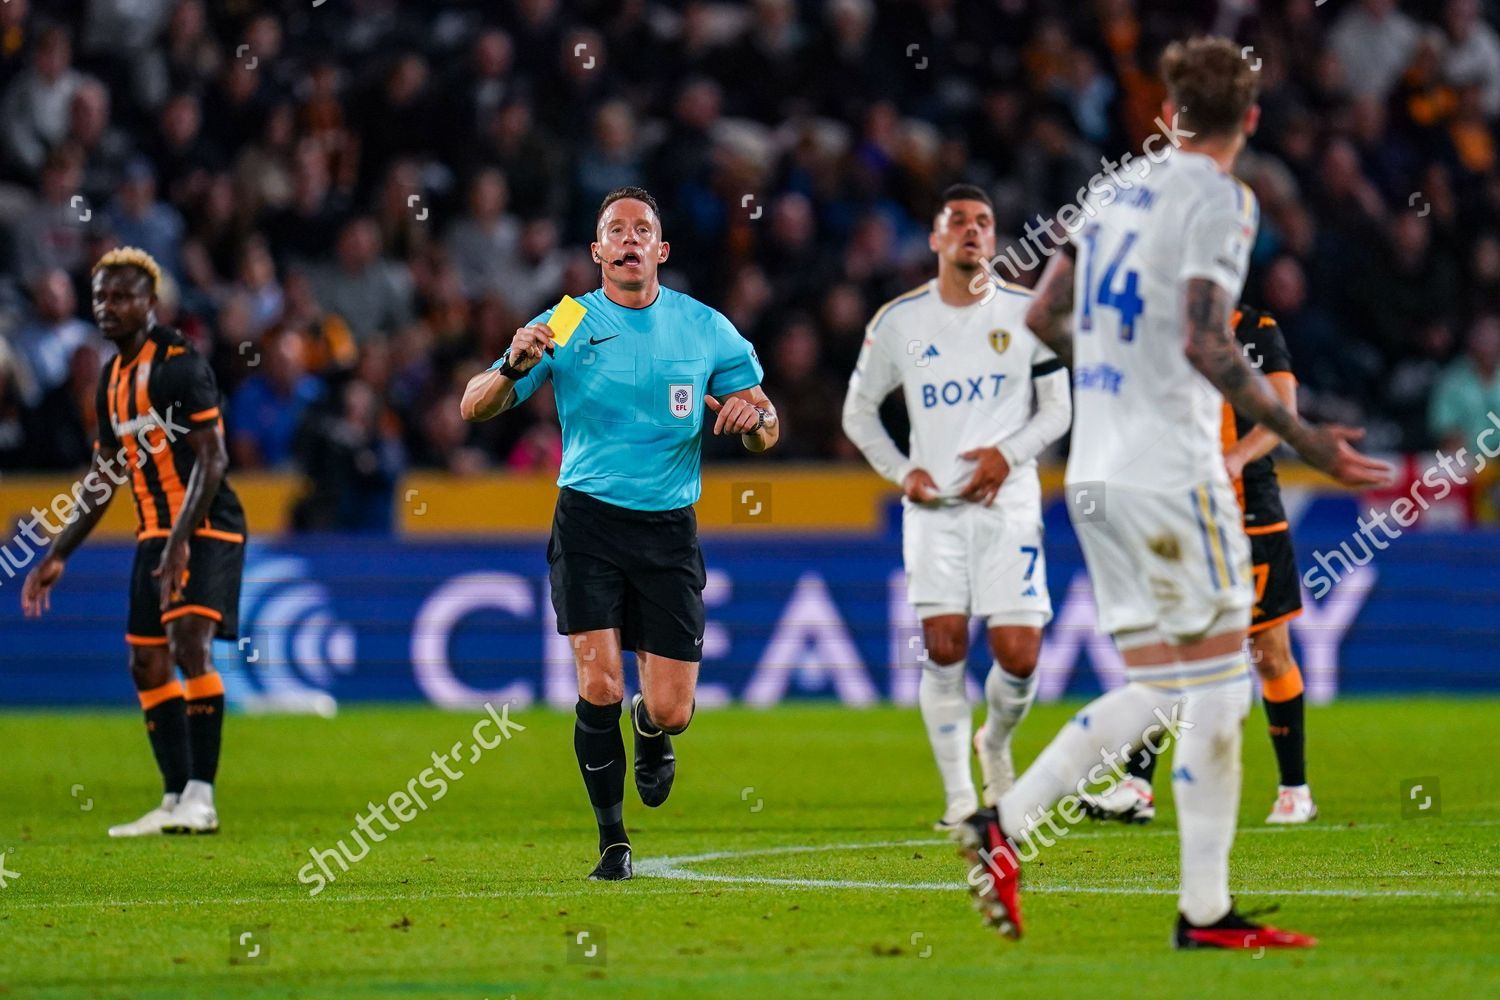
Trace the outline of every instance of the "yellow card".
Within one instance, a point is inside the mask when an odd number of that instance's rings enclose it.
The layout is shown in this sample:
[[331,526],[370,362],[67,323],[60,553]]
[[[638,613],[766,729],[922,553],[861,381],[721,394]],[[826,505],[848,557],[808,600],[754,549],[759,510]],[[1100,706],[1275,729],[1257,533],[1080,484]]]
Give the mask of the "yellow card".
[[568,295],[564,295],[547,322],[553,333],[556,346],[565,346],[587,312],[587,308]]

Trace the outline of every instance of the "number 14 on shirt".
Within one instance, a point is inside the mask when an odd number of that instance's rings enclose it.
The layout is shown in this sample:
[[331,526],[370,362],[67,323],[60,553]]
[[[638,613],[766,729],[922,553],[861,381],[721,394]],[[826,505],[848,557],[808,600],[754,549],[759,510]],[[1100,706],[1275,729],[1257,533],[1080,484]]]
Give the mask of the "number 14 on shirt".
[[1117,251],[1102,275],[1096,289],[1094,282],[1094,271],[1099,225],[1095,223],[1085,228],[1081,235],[1084,246],[1084,291],[1079,329],[1085,333],[1093,331],[1094,307],[1111,308],[1119,313],[1119,336],[1122,341],[1131,342],[1134,338],[1134,323],[1145,307],[1138,290],[1138,272],[1132,269],[1123,271],[1123,282],[1117,290],[1115,286],[1125,259],[1139,235],[1133,231],[1127,232]]

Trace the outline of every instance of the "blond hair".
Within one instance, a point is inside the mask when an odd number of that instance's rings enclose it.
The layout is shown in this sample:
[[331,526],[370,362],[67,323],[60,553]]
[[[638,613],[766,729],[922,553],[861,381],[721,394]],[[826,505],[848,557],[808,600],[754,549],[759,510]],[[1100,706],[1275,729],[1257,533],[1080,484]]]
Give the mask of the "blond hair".
[[137,247],[118,247],[105,253],[93,267],[91,274],[96,274],[105,269],[119,267],[133,267],[146,274],[151,282],[151,291],[153,295],[158,294],[162,287],[163,277],[159,266],[149,253]]

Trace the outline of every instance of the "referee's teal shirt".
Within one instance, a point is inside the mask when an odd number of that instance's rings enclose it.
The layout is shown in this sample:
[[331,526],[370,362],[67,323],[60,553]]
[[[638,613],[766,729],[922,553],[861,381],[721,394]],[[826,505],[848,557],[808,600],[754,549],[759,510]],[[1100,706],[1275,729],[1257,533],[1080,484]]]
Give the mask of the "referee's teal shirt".
[[[615,304],[599,288],[578,299],[588,311],[566,345],[558,347],[515,384],[518,405],[548,379],[552,379],[563,442],[563,455],[558,483],[620,507],[649,511],[671,510],[695,504],[701,494],[701,436],[705,392],[719,398],[760,384],[764,374],[752,345],[717,311],[684,294],[662,287],[652,305],[635,309]],[[530,322],[546,322],[552,314],[550,308]]]

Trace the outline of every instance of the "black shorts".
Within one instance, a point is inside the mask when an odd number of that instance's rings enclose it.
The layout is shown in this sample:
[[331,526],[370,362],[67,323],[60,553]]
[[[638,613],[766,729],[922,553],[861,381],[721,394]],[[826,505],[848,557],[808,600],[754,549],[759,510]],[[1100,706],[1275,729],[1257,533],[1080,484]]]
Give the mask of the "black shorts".
[[705,615],[702,594],[707,577],[698,541],[693,507],[658,512],[624,509],[565,486],[559,496],[547,552],[550,569],[551,593],[560,635],[620,627],[622,649],[644,651],[672,659],[696,662],[701,660]]
[[1289,620],[1301,613],[1302,607],[1298,572],[1293,544],[1289,530],[1283,527],[1278,530],[1250,535],[1253,575],[1256,588],[1250,631],[1253,634]]
[[177,599],[163,612],[160,605],[160,578],[154,575],[167,541],[163,536],[138,542],[133,568],[126,640],[132,645],[154,646],[167,644],[165,623],[184,616],[196,614],[216,621],[216,638],[235,640],[238,633],[238,607],[243,571],[245,547],[243,543],[196,535],[190,539],[190,555],[187,581]]

